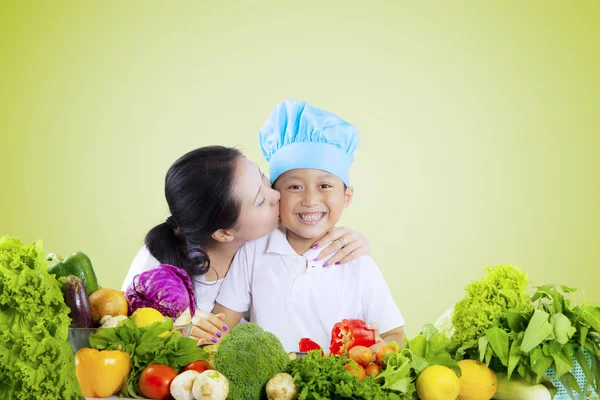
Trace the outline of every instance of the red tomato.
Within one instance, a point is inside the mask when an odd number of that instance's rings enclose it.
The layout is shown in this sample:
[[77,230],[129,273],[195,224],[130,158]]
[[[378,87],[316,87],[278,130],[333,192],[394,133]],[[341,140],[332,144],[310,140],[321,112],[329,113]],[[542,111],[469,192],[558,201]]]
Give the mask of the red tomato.
[[182,372],[185,371],[190,370],[194,370],[200,373],[204,372],[206,370],[211,370],[213,369],[209,362],[204,360],[198,360],[200,361],[195,361],[191,363],[190,363],[184,367]]
[[150,399],[157,400],[168,400],[171,398],[170,391],[170,385],[172,381],[177,375],[177,371],[168,366],[160,364],[153,364],[145,368],[141,375],[139,385],[141,394]]
[[365,367],[373,360],[373,355],[370,349],[364,346],[355,346],[349,350],[348,357],[356,362],[363,367]]
[[376,360],[377,364],[381,366],[385,364],[384,363],[383,358],[389,353],[395,352],[395,350],[391,345],[387,344],[382,346],[376,351]]
[[344,369],[350,372],[355,375],[358,379],[359,381],[365,378],[366,374],[364,368],[354,362],[350,362],[344,366]]

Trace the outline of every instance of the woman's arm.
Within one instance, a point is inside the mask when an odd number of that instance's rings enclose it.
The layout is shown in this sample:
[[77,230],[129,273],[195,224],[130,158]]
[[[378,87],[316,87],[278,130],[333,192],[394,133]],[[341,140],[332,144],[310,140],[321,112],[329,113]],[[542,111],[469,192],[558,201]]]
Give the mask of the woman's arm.
[[223,320],[228,328],[231,329],[239,324],[244,314],[243,312],[238,312],[230,309],[216,302],[213,313],[224,315]]
[[139,251],[134,259],[131,264],[127,274],[123,282],[121,290],[125,292],[133,280],[135,276],[141,273],[149,270],[156,267],[161,264],[157,259],[153,257],[147,248],[144,245]]
[[321,248],[329,243],[332,243],[319,254],[319,259],[322,259],[335,251],[339,251],[328,260],[328,265],[347,263],[360,257],[365,255],[369,255],[371,251],[368,240],[361,234],[345,227],[335,227],[322,238],[317,241],[313,246],[314,249]]
[[197,310],[192,320],[193,326],[190,335],[191,338],[197,340],[199,345],[215,343],[218,343],[222,337],[228,333],[230,329],[238,325],[243,315],[243,312],[236,312],[216,303],[212,313]]

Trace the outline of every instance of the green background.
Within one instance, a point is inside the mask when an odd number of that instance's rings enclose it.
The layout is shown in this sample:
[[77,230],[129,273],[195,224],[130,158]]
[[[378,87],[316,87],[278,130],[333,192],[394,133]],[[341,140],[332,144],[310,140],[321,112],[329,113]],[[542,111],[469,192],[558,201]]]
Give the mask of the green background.
[[410,2],[298,2],[151,2],[0,2],[0,80],[1,183],[0,232],[29,241],[43,239],[45,251],[65,255],[81,249],[91,257],[103,286],[118,288],[148,229],[168,217],[162,186],[166,170],[177,157],[196,147],[211,144],[236,146],[265,169],[256,134],[274,105],[286,98],[302,99],[336,113],[360,127],[361,143],[351,174],[357,197],[341,221],[369,237],[373,253],[407,321],[407,329],[412,335],[462,297],[464,284],[483,275],[483,266],[510,263],[522,266],[534,284],[559,283],[584,289],[586,300],[600,304],[600,85],[600,2],[594,1]]

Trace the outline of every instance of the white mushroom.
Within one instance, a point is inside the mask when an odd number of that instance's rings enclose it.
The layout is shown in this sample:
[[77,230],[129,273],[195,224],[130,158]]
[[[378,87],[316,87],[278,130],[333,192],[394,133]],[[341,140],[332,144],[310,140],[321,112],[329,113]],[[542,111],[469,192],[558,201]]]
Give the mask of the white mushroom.
[[195,400],[226,400],[229,393],[229,383],[225,376],[215,370],[206,370],[197,376],[193,383],[192,392]]
[[171,383],[170,388],[170,392],[172,397],[176,400],[193,400],[192,389],[194,381],[200,373],[194,370],[188,370],[181,373],[175,377]]

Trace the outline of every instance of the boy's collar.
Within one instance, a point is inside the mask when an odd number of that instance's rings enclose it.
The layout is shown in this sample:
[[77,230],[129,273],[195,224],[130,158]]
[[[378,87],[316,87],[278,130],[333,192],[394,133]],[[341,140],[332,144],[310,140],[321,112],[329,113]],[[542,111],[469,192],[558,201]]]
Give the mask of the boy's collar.
[[[286,227],[281,226],[270,234],[268,239],[266,251],[267,254],[276,254],[286,256],[299,256],[289,243],[286,236]],[[318,249],[310,249],[302,254],[308,261],[311,261],[318,256],[323,249],[332,243],[329,243]],[[333,252],[328,258],[334,254]]]

